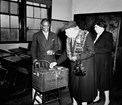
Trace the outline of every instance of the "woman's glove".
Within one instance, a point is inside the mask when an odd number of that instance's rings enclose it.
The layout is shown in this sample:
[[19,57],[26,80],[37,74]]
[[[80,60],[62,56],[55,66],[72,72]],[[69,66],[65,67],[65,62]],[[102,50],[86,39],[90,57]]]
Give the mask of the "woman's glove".
[[49,66],[51,68],[52,68],[58,64],[55,62],[51,62]]
[[77,60],[77,56],[72,56],[70,59],[70,60],[75,61]]

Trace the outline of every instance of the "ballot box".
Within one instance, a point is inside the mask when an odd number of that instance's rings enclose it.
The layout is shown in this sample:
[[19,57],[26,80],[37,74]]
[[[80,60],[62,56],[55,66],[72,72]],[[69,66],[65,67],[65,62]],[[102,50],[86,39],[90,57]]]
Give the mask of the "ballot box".
[[66,68],[61,66],[57,66],[52,69],[46,68],[33,68],[32,71],[32,84],[33,88],[34,88],[40,91],[40,92],[44,92],[59,88],[64,87],[66,87],[68,84],[68,73],[69,75],[68,71],[69,72],[68,68]]

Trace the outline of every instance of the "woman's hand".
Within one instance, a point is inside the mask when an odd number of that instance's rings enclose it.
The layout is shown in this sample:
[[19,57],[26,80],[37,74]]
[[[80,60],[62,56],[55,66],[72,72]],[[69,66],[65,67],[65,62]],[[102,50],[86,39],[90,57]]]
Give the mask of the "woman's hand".
[[51,62],[49,66],[51,68],[52,68],[58,64],[55,62]]
[[72,56],[70,60],[75,61],[77,60],[77,56]]

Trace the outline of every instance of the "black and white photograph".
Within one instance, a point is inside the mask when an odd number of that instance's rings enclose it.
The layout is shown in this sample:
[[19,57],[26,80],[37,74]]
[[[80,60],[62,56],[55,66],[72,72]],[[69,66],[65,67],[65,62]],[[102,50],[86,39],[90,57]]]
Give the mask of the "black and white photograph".
[[0,105],[122,105],[122,82],[121,84],[122,76],[122,0],[0,0]]

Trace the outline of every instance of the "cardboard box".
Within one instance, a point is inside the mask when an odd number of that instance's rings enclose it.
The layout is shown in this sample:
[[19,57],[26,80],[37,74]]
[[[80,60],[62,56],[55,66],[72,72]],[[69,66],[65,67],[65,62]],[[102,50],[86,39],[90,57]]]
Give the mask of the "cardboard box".
[[68,84],[68,73],[69,75],[68,70],[69,72],[68,68],[62,67],[55,67],[54,69],[38,68],[34,69],[33,67],[32,79],[33,77],[32,82],[33,88],[34,88],[42,92],[44,92],[55,89],[67,86]]

